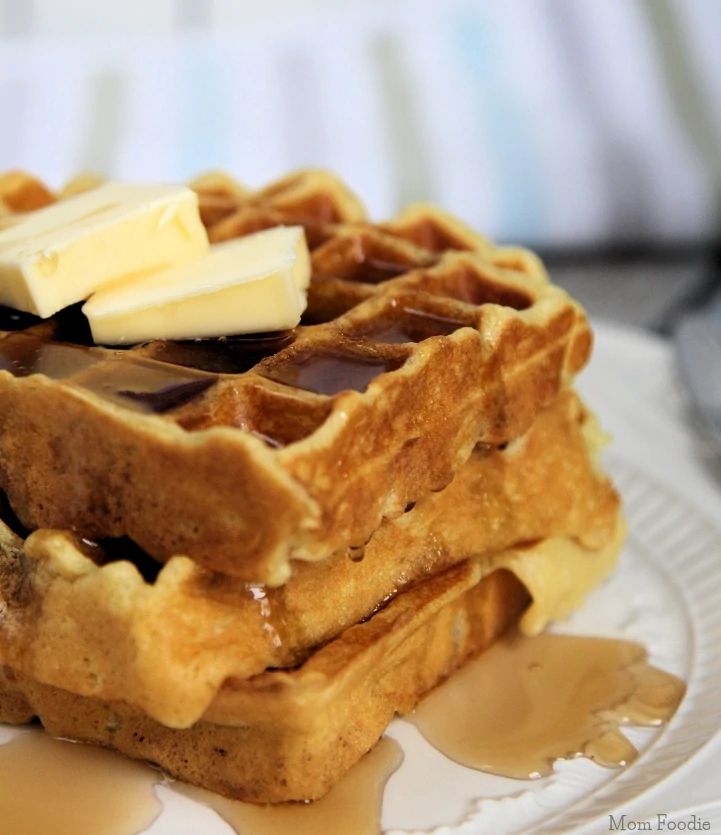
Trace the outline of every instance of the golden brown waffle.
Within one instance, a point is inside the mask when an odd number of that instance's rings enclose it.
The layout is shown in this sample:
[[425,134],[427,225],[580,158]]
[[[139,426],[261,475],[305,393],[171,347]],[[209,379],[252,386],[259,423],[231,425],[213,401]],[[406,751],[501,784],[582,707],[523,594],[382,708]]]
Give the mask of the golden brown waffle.
[[477,252],[492,266],[513,270],[544,280],[548,278],[539,259],[527,250],[496,246],[455,218],[426,203],[412,204],[391,222],[370,224],[360,201],[340,182],[325,171],[307,170],[293,174],[256,192],[245,189],[224,174],[214,172],[190,183],[199,195],[201,216],[208,227],[211,241],[219,242],[280,224],[303,224],[312,251],[314,281],[310,289],[306,321],[328,321],[374,295],[378,284],[416,269],[434,266],[444,252]]
[[[313,210],[328,233],[313,257],[319,299],[313,316],[330,321],[265,338],[178,343],[158,341],[123,352],[58,343],[86,341],[88,336],[69,313],[40,324],[5,313],[0,332],[0,370],[0,484],[26,526],[73,528],[92,538],[127,535],[158,560],[184,553],[214,570],[274,586],[288,580],[291,559],[316,561],[342,548],[363,545],[384,518],[398,517],[408,504],[447,484],[478,442],[499,444],[521,435],[588,359],[591,337],[583,311],[562,291],[549,283],[533,256],[497,249],[439,213],[415,209],[391,223],[374,226],[359,220],[357,201],[327,175],[310,172],[268,187],[237,211],[264,214],[270,205],[287,221],[307,223]],[[416,268],[412,256],[379,276],[373,246],[392,246],[421,253],[434,264]],[[471,235],[478,251],[434,253],[419,247],[418,240],[440,245]],[[352,241],[361,240],[361,256]]]
[[[0,523],[0,721],[23,722],[38,714],[52,734],[98,743],[162,764],[168,773],[234,797],[263,803],[319,797],[377,740],[395,711],[408,711],[424,693],[518,620],[529,634],[566,613],[612,568],[624,535],[616,492],[596,466],[597,430],[569,386],[591,349],[584,312],[549,282],[539,261],[524,251],[499,248],[433,208],[418,205],[385,224],[370,224],[355,196],[324,172],[302,172],[254,193],[215,173],[194,183],[212,241],[283,223],[303,223],[312,249],[313,276],[307,322],[293,333],[191,343],[154,342],[122,352],[89,347],[81,317],[71,309],[44,323],[5,310],[0,321],[0,481],[23,524],[75,529],[74,533],[38,529],[24,541]],[[87,177],[66,186],[65,196],[94,186]],[[130,536],[134,542],[94,544],[92,537]],[[6,223],[25,207],[4,200]],[[16,176],[7,193],[23,193]]]
[[[38,531],[27,539],[22,560],[17,554],[22,542],[5,542],[5,559],[0,558],[0,594],[9,604],[0,632],[0,659],[18,672],[80,694],[130,702],[166,725],[186,727],[200,718],[227,677],[247,678],[271,667],[291,667],[305,660],[310,652],[369,615],[412,584],[479,553],[490,555],[519,543],[560,536],[571,537],[586,549],[600,549],[615,537],[619,499],[608,479],[596,471],[594,461],[599,448],[598,429],[570,391],[541,413],[527,434],[503,450],[478,447],[447,489],[425,497],[405,515],[381,526],[361,553],[339,552],[323,562],[299,564],[290,582],[278,589],[249,588],[241,581],[211,573],[184,557],[171,558],[157,577],[143,578],[128,560],[139,558],[126,543],[109,543],[104,550],[59,531]],[[530,610],[524,627],[536,634],[549,619],[564,616],[599,578],[592,565],[576,588],[551,571],[554,588]]]
[[0,722],[23,723],[38,715],[51,735],[112,747],[129,756],[149,760],[160,765],[167,774],[234,798],[262,803],[319,798],[329,790],[358,759],[376,743],[396,711],[409,711],[421,696],[471,656],[484,650],[514,622],[528,599],[524,588],[509,572],[494,572],[481,584],[478,568],[466,563],[399,596],[389,607],[321,650],[296,672],[269,672],[245,682],[228,681],[203,720],[185,730],[168,729],[122,701],[114,703],[76,695],[17,674],[6,666],[0,669]]
[[45,185],[35,178],[19,171],[12,171],[0,175],[0,205],[7,213],[21,213],[41,208],[53,202],[56,198]]
[[366,213],[362,204],[354,194],[334,176],[322,170],[307,170],[294,173],[257,191],[247,190],[223,173],[212,173],[197,179],[189,184],[199,195],[200,214],[214,242],[237,237],[274,226],[302,224],[306,227],[306,235],[311,249],[327,238],[339,224],[366,222]]
[[[232,797],[258,802],[275,802],[321,797],[378,739],[395,712],[409,712],[420,697],[469,658],[487,648],[518,616],[528,601],[526,589],[509,571],[497,570],[487,575],[488,565],[481,561],[467,561],[406,590],[370,619],[347,630],[294,671],[270,671],[247,680],[228,679],[200,721],[184,731],[167,728],[126,703],[83,697],[39,683],[4,666],[4,684],[0,684],[0,721],[25,722],[37,714],[51,734],[111,746],[128,755],[157,762],[168,774]],[[597,561],[608,571],[621,544],[621,527],[618,536],[603,549],[593,554],[568,540],[551,539],[501,555],[510,567],[548,557],[560,560],[560,574],[579,562],[592,565]]]

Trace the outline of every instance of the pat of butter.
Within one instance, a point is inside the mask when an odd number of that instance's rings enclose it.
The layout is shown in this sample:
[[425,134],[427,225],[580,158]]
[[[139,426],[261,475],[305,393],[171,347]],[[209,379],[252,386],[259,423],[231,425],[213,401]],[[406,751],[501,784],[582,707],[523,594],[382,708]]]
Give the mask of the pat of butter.
[[133,275],[148,273],[197,260],[208,252],[209,246],[206,232],[199,218],[197,195],[188,188],[157,185],[139,185],[111,182],[98,188],[25,215],[19,215],[11,227],[0,230],[0,304],[46,317],[69,305],[88,298],[91,293],[109,282]]
[[307,302],[306,293],[311,274],[310,259],[302,227],[278,227],[212,246],[207,257],[191,264],[116,284],[99,291],[83,306],[96,344],[131,344],[153,339],[180,339],[205,338],[290,329],[298,324]]

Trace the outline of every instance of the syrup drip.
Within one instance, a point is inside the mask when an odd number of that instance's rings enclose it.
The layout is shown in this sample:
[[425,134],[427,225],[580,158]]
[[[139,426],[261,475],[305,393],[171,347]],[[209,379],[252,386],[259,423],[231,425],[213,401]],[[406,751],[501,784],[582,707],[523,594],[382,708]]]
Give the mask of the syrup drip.
[[194,399],[216,382],[211,378],[193,380],[183,383],[170,384],[150,392],[127,390],[118,390],[117,394],[132,401],[147,411],[160,414],[176,408]]
[[250,434],[261,440],[270,447],[274,449],[282,449],[285,444],[280,440],[257,430],[250,430]]
[[282,647],[282,640],[278,631],[271,621],[272,611],[271,604],[264,586],[248,585],[248,590],[251,594],[254,600],[259,603],[259,610],[262,618],[264,618],[263,629],[275,647]]
[[72,381],[75,385],[94,392],[107,399],[121,403],[125,407],[148,413],[162,413],[179,407],[196,398],[216,382],[216,376],[143,358],[130,357],[126,355],[103,362]]
[[373,379],[383,373],[395,370],[403,364],[403,360],[396,360],[367,357],[351,354],[328,352],[316,352],[304,357],[296,357],[292,360],[277,365],[264,373],[269,377],[285,384],[324,395],[331,396],[345,390],[364,391]]
[[425,698],[408,717],[435,748],[462,765],[507,777],[527,780],[550,774],[556,759],[584,756],[610,768],[629,764],[635,760],[639,753],[619,729],[624,723],[651,727],[668,721],[677,709],[686,689],[680,679],[648,664],[646,651],[640,644],[615,640],[547,634],[530,639],[511,633]]
[[378,284],[408,272],[418,265],[411,263],[404,263],[366,255],[358,265],[356,270],[351,276],[343,276],[352,280],[372,284]]
[[219,373],[233,374],[246,372],[263,359],[276,353],[291,344],[294,339],[294,331],[281,332],[192,341],[158,341],[152,345],[152,357],[158,360],[196,369]]
[[460,320],[412,308],[403,308],[402,315],[384,322],[377,330],[370,331],[367,335],[379,343],[397,343],[420,342],[431,337],[449,335],[467,324]]
[[533,304],[533,298],[527,291],[500,283],[489,275],[485,274],[482,268],[471,268],[464,266],[441,278],[426,275],[416,284],[417,289],[436,295],[455,299],[462,302],[476,306],[495,304],[519,310],[526,310]]
[[366,548],[364,544],[360,546],[351,546],[347,548],[346,554],[349,559],[355,562],[360,562],[364,559]]
[[98,362],[100,357],[91,350],[71,345],[51,343],[30,334],[16,333],[0,341],[0,370],[8,371],[16,377],[24,377],[34,374],[42,374],[56,380],[62,380],[85,370]]
[[0,340],[0,371],[5,370],[17,377],[25,377],[34,374],[42,374],[54,380],[68,380],[78,387],[95,392],[105,398],[117,401],[137,411],[162,413],[180,406],[197,397],[217,380],[214,376],[201,372],[142,358],[128,357],[109,358],[103,352],[70,344],[50,342],[29,334],[17,333]]
[[160,781],[161,775],[150,768],[100,748],[56,740],[39,731],[25,733],[0,747],[0,830],[5,835],[135,835],[150,826],[163,808],[153,793],[153,785]]
[[363,757],[325,797],[310,803],[288,803],[271,806],[263,806],[231,800],[196,787],[180,783],[173,784],[174,789],[212,808],[240,835],[278,835],[283,832],[299,835],[379,835],[382,800],[386,782],[402,763],[403,755],[400,746],[393,740],[383,737],[369,753]]
[[[469,767],[523,780],[550,774],[555,759],[586,756],[607,767],[632,763],[638,752],[618,729],[624,724],[654,726],[671,719],[686,690],[681,680],[648,664],[646,650],[638,644],[624,641],[546,634],[530,640],[511,633],[433,692],[408,717],[440,752]],[[161,808],[151,789],[159,776],[148,768],[99,748],[54,740],[42,733],[29,732],[0,747],[0,819],[3,835],[135,835],[150,825]],[[241,835],[265,835],[292,832],[296,835],[378,835],[384,786],[402,762],[402,751],[394,741],[384,737],[326,796],[317,802],[261,806],[231,800],[196,787],[175,782],[173,789],[212,808]],[[251,591],[263,603],[263,589]]]
[[98,565],[105,565],[112,562],[123,561],[131,562],[138,570],[147,583],[154,583],[163,565],[147,554],[140,546],[127,536],[116,538],[105,538],[98,541],[75,534],[75,544],[80,551]]

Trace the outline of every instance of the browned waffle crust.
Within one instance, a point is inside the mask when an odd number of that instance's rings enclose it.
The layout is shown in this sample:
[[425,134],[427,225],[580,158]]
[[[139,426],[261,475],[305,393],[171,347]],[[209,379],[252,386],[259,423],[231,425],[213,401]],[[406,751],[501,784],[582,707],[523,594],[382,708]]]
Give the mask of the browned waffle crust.
[[[262,216],[269,206],[286,220],[312,227],[311,210],[322,214],[323,242],[314,252],[310,316],[322,322],[276,338],[192,343],[155,342],[123,352],[58,343],[83,338],[65,317],[33,326],[6,316],[0,330],[0,484],[26,526],[74,528],[92,537],[128,535],[157,560],[184,553],[216,571],[277,586],[289,577],[289,559],[319,560],[342,547],[363,545],[384,518],[398,517],[408,504],[448,483],[479,441],[498,445],[520,435],[588,359],[591,335],[581,309],[549,281],[535,258],[518,250],[500,250],[434,210],[417,208],[389,224],[372,226],[347,209],[354,201],[333,179],[307,174],[262,192],[237,212]],[[417,245],[419,240],[438,246],[452,245],[475,251],[432,252]],[[210,230],[216,238],[235,215],[231,215]]]
[[410,711],[420,696],[471,656],[483,650],[515,620],[528,599],[524,587],[508,572],[495,572],[480,584],[478,570],[468,562],[405,593],[366,623],[357,626],[319,652],[298,671],[268,673],[245,682],[228,681],[203,720],[187,730],[171,730],[125,704],[77,696],[15,675],[6,668],[4,681],[0,676],[0,721],[23,722],[38,714],[50,734],[114,747],[126,754],[156,762],[169,774],[232,797],[263,803],[321,797],[377,740],[396,711]]
[[111,542],[104,548],[87,546],[75,536],[58,531],[37,531],[25,542],[23,559],[17,557],[21,542],[8,539],[0,552],[0,596],[9,601],[4,624],[5,641],[0,640],[0,657],[17,671],[79,694],[129,701],[164,723],[180,728],[199,719],[226,677],[247,678],[269,667],[290,667],[306,659],[311,651],[378,609],[401,590],[464,559],[553,536],[572,537],[589,549],[604,547],[615,535],[619,502],[611,483],[593,467],[596,450],[593,421],[570,391],[542,411],[527,434],[504,450],[479,447],[446,490],[425,497],[403,517],[383,524],[361,553],[341,551],[323,562],[299,564],[290,582],[278,589],[249,588],[240,580],[211,573],[184,557],[171,558],[157,578],[144,579],[129,562],[107,561],[108,555],[127,560],[134,557],[130,546]]
[[[484,650],[515,621],[529,600],[525,587],[509,572],[500,569],[488,574],[484,561],[470,560],[415,585],[367,621],[352,627],[292,671],[270,671],[246,680],[228,679],[216,696],[201,720],[188,729],[168,729],[129,704],[82,696],[41,683],[4,665],[0,679],[0,721],[23,723],[38,715],[50,734],[114,747],[127,755],[159,763],[167,773],[232,797],[258,802],[277,802],[320,797],[374,744],[395,712],[408,712],[423,694],[473,656]],[[620,526],[611,542],[592,553],[565,539],[543,540],[534,546],[502,554],[508,561],[534,559],[534,550],[601,563],[608,571],[622,542],[623,530]]]
[[[79,696],[38,682],[5,666],[0,691],[0,720],[20,723],[38,715],[51,734],[115,747],[127,755],[157,762],[170,774],[232,797],[259,802],[275,802],[321,797],[360,756],[372,747],[395,712],[408,712],[421,696],[471,657],[484,650],[517,619],[529,600],[526,588],[506,570],[489,571],[485,560],[469,560],[412,586],[366,622],[354,626],[316,652],[295,671],[269,671],[246,680],[231,678],[223,685],[201,720],[185,730],[167,728],[126,703]],[[601,549],[589,552],[566,538],[543,540],[533,546],[502,552],[507,563],[563,554],[569,567],[574,557],[610,568],[621,544],[624,528],[618,525],[615,536]]]

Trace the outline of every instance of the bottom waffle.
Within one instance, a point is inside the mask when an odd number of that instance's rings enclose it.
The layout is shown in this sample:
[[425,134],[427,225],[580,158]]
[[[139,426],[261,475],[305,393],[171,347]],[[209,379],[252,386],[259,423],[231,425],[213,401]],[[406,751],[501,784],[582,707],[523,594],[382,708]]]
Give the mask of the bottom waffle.
[[[519,565],[532,563],[537,576],[554,564],[572,586],[587,589],[611,569],[623,540],[624,527],[620,517],[615,538],[603,548],[591,553],[569,538],[549,539],[488,558],[469,560],[410,588],[365,622],[353,626],[315,653],[300,667],[291,671],[269,671],[245,680],[227,679],[201,720],[188,729],[170,729],[125,703],[80,696],[39,682],[4,667],[0,681],[0,721],[23,723],[37,715],[50,734],[111,747],[129,756],[157,762],[168,774],[234,798],[260,803],[319,798],[329,790],[356,761],[374,745],[395,713],[410,711],[420,698],[467,660],[488,648],[521,615],[529,600],[528,590],[515,576]],[[507,567],[488,573],[490,565]]]

